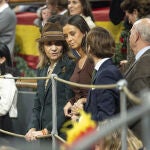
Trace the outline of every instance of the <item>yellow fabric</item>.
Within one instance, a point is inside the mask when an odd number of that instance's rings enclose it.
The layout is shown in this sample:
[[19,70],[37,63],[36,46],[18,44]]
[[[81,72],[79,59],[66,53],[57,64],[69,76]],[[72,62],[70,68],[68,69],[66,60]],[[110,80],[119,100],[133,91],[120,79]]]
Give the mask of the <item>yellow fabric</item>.
[[108,30],[112,35],[116,43],[119,43],[119,40],[121,32],[122,31],[124,27],[123,26],[123,22],[119,23],[121,24],[115,25],[111,22],[109,21],[97,21],[99,22],[95,22],[96,26],[99,26],[104,28]]
[[16,44],[18,44],[20,48],[20,52],[18,53],[25,55],[32,55],[37,56],[39,55],[38,50],[38,44],[35,40],[40,37],[40,35],[39,28],[35,26],[31,25],[19,25],[19,23],[16,27]]
[[[27,55],[37,56],[39,55],[38,50],[38,44],[35,40],[40,37],[40,35],[39,28],[33,25],[19,25],[19,23],[16,27],[16,43],[19,45],[20,49],[20,54]],[[123,24],[121,23],[117,25],[114,25],[112,22],[108,21],[98,21],[94,23],[96,23],[96,26],[100,26],[105,28],[106,29],[110,31],[110,32],[114,38],[116,43],[120,42],[119,41],[120,34],[123,28]]]

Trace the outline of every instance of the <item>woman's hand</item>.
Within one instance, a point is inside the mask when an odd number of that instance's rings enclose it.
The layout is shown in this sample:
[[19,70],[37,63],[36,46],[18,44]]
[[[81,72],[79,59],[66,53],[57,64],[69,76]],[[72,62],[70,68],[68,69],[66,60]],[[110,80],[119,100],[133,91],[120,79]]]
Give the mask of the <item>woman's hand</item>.
[[39,136],[43,136],[43,134],[42,130],[38,131],[34,131],[32,132],[32,136],[36,138],[35,139]]
[[35,138],[32,133],[36,131],[36,129],[34,128],[32,128],[26,133],[25,138],[27,141],[31,141],[36,140],[36,136]]
[[72,105],[69,101],[65,106],[64,108],[64,112],[65,116],[70,117],[71,117],[71,113],[69,112],[71,109]]
[[74,115],[78,115],[80,110],[84,109],[83,108],[83,104],[78,102],[77,104],[77,102],[75,103],[74,104],[71,109],[71,114]]
[[42,130],[38,131],[37,131],[33,128],[29,130],[25,136],[25,139],[28,141],[32,141],[36,140],[38,136],[48,135],[46,134],[48,134],[48,130],[46,128]]
[[71,114],[78,115],[80,110],[83,110],[84,103],[86,103],[86,98],[82,98],[80,99],[75,103],[74,104],[71,109]]
[[127,60],[123,60],[121,61],[120,62],[120,66],[122,66],[128,63],[128,61]]
[[77,122],[78,122],[78,121],[80,117],[75,115],[72,115],[71,120]]

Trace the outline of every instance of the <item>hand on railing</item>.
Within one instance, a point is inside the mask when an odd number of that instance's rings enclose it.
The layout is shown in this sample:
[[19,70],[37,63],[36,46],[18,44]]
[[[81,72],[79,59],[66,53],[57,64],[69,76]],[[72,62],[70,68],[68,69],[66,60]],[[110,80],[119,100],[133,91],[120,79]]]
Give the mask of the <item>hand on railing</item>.
[[32,135],[34,134],[31,134],[37,130],[34,128],[32,128],[26,133],[25,138],[27,141],[31,141],[36,140],[36,137]]
[[38,131],[37,132],[35,128],[31,128],[27,133],[25,136],[25,139],[28,141],[33,141],[37,140],[38,137],[42,137],[43,136],[48,135],[48,131],[45,127],[43,130]]

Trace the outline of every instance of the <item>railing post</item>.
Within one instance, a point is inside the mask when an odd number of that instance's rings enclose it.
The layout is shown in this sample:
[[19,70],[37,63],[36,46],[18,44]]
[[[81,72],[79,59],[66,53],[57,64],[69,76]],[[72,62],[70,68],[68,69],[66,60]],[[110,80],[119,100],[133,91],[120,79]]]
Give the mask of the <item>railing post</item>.
[[54,135],[57,134],[58,134],[57,127],[57,81],[53,78],[58,76],[55,74],[51,74],[52,88],[52,134],[51,132],[52,136],[52,148],[53,150],[58,149],[55,147],[57,147],[56,143],[56,139]]
[[[121,118],[122,118],[126,119],[127,115],[126,102],[126,96],[124,92],[123,91],[123,87],[126,86],[127,86],[127,84],[126,80],[121,80],[117,83],[118,87],[119,91],[120,89],[120,114]],[[127,124],[125,124],[122,126],[121,137],[121,142],[122,150],[127,150]]]
[[[149,128],[150,124],[150,112],[148,113],[147,113],[144,115],[143,116],[141,120],[142,130],[143,143],[147,150],[150,150],[150,132]],[[142,103],[142,105],[149,105],[150,107],[150,92],[146,90],[144,90],[142,94],[142,95],[141,99],[143,100]]]

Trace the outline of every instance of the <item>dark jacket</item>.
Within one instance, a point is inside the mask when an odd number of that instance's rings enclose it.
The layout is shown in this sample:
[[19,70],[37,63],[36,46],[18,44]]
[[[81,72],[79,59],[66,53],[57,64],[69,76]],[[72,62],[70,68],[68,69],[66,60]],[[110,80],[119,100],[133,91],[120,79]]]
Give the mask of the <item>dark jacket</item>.
[[[37,91],[36,96],[34,102],[34,106],[33,110],[32,119],[30,126],[30,128],[35,128],[38,130],[42,130],[40,129],[47,128],[51,133],[52,127],[52,87],[51,78],[48,82],[46,89],[45,88],[45,80],[38,80],[37,87]],[[62,126],[66,119],[64,115],[63,108],[65,104],[66,104],[68,99],[72,97],[73,93],[69,87],[70,86],[61,82],[57,81],[57,126],[59,130]],[[58,77],[65,80],[69,80],[69,79],[73,72],[75,66],[75,62],[71,61],[69,58],[65,57],[58,62],[53,72],[53,73],[58,75]],[[42,69],[39,69],[37,74],[39,77],[43,77],[47,76],[48,65]]]
[[123,21],[125,13],[123,11],[120,6],[123,1],[124,0],[112,0],[111,2],[109,14],[110,20],[116,25],[120,23],[122,21]]
[[[150,49],[144,53],[136,62],[131,65],[124,75],[124,76],[128,83],[128,87],[131,92],[136,95],[139,96],[139,95],[145,88],[150,89],[150,68],[149,70],[150,62]],[[130,128],[134,131],[135,135],[139,138],[142,139],[141,121],[139,120],[132,124],[132,122]],[[132,108],[133,107],[136,105],[128,101],[128,107]]]
[[129,68],[125,73],[124,76],[125,78],[128,82],[128,87],[134,94],[138,94],[141,90],[147,87],[148,88],[150,88],[150,68],[149,70],[150,62],[150,49],[144,53],[140,58],[139,60],[132,64]]
[[[92,117],[93,120],[97,121],[101,121],[109,117],[110,117],[119,112],[120,104],[119,91],[116,89],[91,89],[89,92],[88,99],[85,107],[85,111],[91,113]],[[121,78],[122,80],[122,76],[120,72],[116,66],[113,63],[111,59],[108,59],[101,65],[95,76],[93,84],[96,85],[112,84],[116,84]]]

